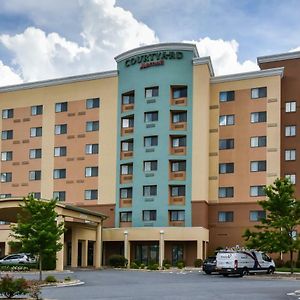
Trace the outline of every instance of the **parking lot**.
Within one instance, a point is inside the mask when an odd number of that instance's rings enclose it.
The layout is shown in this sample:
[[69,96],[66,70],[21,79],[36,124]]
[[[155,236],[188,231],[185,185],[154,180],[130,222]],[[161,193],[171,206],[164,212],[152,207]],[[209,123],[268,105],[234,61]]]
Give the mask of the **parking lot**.
[[[63,287],[57,288],[51,287],[43,289],[43,297],[50,299],[114,299],[120,299],[124,300],[131,299],[212,299],[231,300],[235,299],[244,300],[263,300],[299,299],[300,295],[295,294],[295,290],[300,290],[300,280],[290,279],[276,279],[266,276],[246,276],[242,278],[236,277],[225,278],[218,275],[206,275],[198,271],[181,271],[175,270],[166,272],[162,271],[153,272],[126,270],[114,270],[109,269],[100,271],[77,271],[68,275],[85,282],[86,284],[72,287]],[[59,278],[67,275],[62,274],[57,276]]]

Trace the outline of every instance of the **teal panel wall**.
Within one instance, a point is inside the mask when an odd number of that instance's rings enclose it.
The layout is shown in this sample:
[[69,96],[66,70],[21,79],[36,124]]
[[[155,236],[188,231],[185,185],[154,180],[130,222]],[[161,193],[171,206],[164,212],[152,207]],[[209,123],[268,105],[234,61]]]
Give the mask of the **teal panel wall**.
[[[193,51],[181,51],[183,55],[182,59],[168,59],[164,60],[164,65],[157,66],[141,69],[139,63],[126,67],[126,59],[118,63],[119,78],[118,97],[118,124],[117,177],[116,221],[116,228],[119,224],[119,213],[122,211],[132,211],[132,227],[149,226],[168,226],[169,220],[168,210],[176,209],[181,209],[185,210],[185,226],[191,226],[191,160],[192,138],[192,83],[193,67],[192,63]],[[169,136],[171,133],[169,126],[170,120],[170,110],[182,110],[187,109],[187,131],[176,131],[176,134],[186,134],[187,138],[187,152],[186,156],[171,156],[169,153]],[[169,186],[170,183],[175,184],[186,184],[186,202],[184,206],[168,206]],[[170,85],[188,85],[188,106],[170,106]],[[186,159],[186,181],[169,181],[169,159]],[[119,188],[128,186],[133,186],[133,199],[132,208],[119,208]],[[134,138],[134,154],[133,158],[120,161],[120,149],[121,141],[130,137]],[[120,164],[125,162],[133,162],[133,180],[132,184],[120,184]],[[126,113],[121,113],[121,94],[133,90],[135,91],[135,101],[134,110]],[[121,137],[121,118],[124,116],[134,114],[134,132],[131,136]],[[158,170],[154,172],[152,177],[147,177],[143,170],[143,160],[158,160]],[[147,128],[144,119],[144,113],[148,111],[155,111],[159,111],[159,118],[154,127]],[[145,87],[159,86],[159,96],[154,98],[156,102],[148,104],[145,98]],[[144,145],[144,136],[149,136],[152,135],[158,135],[158,146],[153,147],[154,152],[146,152]],[[147,198],[143,197],[143,185],[153,185],[157,185],[157,196]],[[142,221],[142,210],[153,210],[157,210],[157,220],[149,222]]]

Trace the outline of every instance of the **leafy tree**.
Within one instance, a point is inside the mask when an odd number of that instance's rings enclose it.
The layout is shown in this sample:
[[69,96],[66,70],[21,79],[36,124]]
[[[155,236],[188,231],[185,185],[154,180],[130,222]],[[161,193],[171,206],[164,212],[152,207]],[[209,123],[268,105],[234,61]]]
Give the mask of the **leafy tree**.
[[254,227],[258,230],[252,231],[246,230],[243,236],[246,240],[246,245],[249,247],[272,253],[284,252],[285,253],[290,252],[291,272],[293,274],[293,255],[294,251],[298,251],[300,247],[300,242],[299,235],[297,235],[296,229],[300,222],[300,202],[294,198],[294,189],[290,180],[285,178],[286,179],[276,179],[273,184],[265,188],[267,199],[258,202],[266,213],[266,217],[260,220],[261,224]]
[[55,211],[57,200],[40,200],[34,199],[33,194],[29,194],[28,197],[24,198],[21,207],[21,213],[19,214],[17,223],[11,226],[12,231],[12,235],[17,241],[21,242],[21,250],[28,253],[38,256],[39,260],[39,269],[40,271],[39,280],[42,280],[42,274],[43,258],[51,256],[55,256],[57,252],[61,250],[63,245],[59,241],[61,236],[64,232],[64,227],[63,223],[57,225],[57,214]]

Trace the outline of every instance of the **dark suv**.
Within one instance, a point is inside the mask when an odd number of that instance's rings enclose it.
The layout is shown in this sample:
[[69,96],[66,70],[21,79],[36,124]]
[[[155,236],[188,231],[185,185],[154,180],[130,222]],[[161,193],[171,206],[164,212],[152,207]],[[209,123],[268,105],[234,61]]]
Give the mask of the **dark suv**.
[[204,262],[203,263],[203,271],[207,274],[211,274],[213,272],[217,272],[216,267],[216,256],[211,256],[207,258],[206,258]]

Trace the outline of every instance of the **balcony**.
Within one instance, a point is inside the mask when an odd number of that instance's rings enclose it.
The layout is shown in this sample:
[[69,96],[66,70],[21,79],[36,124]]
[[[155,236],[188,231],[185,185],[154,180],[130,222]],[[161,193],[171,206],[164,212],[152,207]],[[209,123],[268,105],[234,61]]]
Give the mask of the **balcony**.
[[171,118],[170,129],[173,130],[186,130],[187,126],[187,112],[185,111],[171,111]]
[[186,106],[187,104],[187,86],[171,86],[171,97],[170,101],[171,105],[182,106]]
[[129,103],[131,104],[122,104],[122,109],[121,107],[122,111],[122,112],[126,112],[134,109],[134,103]]
[[123,175],[120,175],[120,182],[121,184],[130,183],[132,182],[133,176],[132,174],[127,174]]
[[171,147],[170,150],[170,154],[173,155],[186,155],[186,146],[182,146],[180,147]]
[[120,155],[121,160],[131,158],[133,157],[133,151],[121,151],[121,157]]
[[185,180],[186,176],[186,160],[170,160],[169,163],[169,180]]
[[125,128],[122,128],[121,133],[122,136],[128,135],[133,133],[134,131],[134,127],[129,127]]
[[185,222],[183,221],[169,221],[169,226],[176,227],[183,227],[185,224]]
[[132,222],[120,222],[120,226],[121,228],[132,227]]
[[185,196],[169,196],[169,205],[185,205]]
[[132,198],[122,198],[119,200],[119,204],[120,208],[124,208],[131,207],[132,205]]
[[172,170],[169,174],[169,179],[172,180],[185,180],[186,176],[186,172],[184,171],[178,171],[174,172],[174,170],[172,173]]

